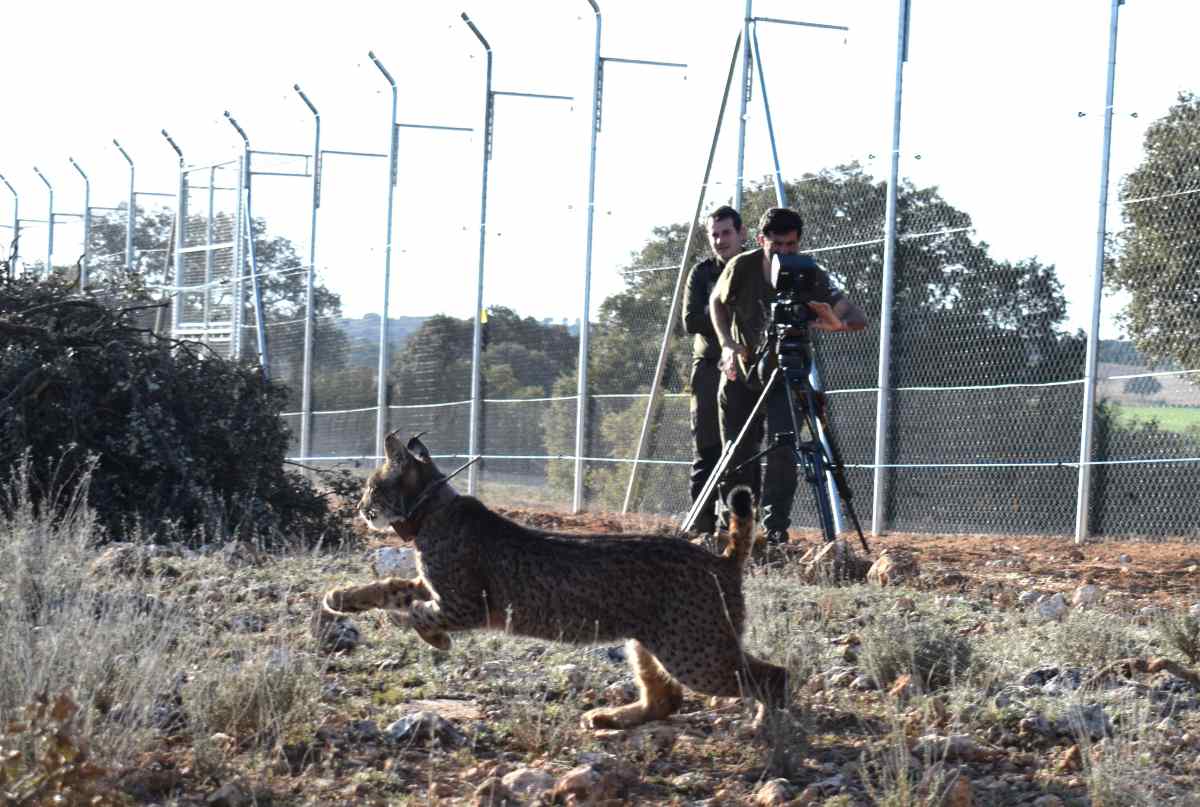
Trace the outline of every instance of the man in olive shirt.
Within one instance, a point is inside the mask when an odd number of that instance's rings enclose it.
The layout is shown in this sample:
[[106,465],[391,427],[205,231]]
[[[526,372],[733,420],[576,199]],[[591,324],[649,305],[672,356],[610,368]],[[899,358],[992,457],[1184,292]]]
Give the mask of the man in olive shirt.
[[[711,320],[721,348],[718,402],[722,443],[736,439],[762,391],[746,381],[767,341],[766,327],[775,290],[772,285],[771,266],[773,255],[797,255],[804,222],[798,212],[785,208],[771,208],[762,215],[757,242],[760,248],[734,256],[726,265],[710,297]],[[763,521],[769,543],[786,542],[792,504],[798,479],[794,453],[781,449],[769,452],[761,496]],[[811,329],[828,332],[864,330],[868,322],[862,310],[837,289],[824,271],[819,271],[811,300],[807,304],[814,317],[808,324]],[[765,402],[766,422],[770,433],[791,432],[793,428],[785,385],[777,383]],[[762,411],[728,466],[736,467],[758,451],[764,435]],[[739,473],[727,475],[723,491],[744,482],[759,490],[759,462],[753,462]]]
[[[727,261],[741,251],[746,233],[740,214],[727,204],[709,214],[707,232],[713,256],[695,264],[687,278],[683,322],[685,331],[693,336],[693,359],[689,385],[691,421],[694,453],[690,479],[690,495],[694,504],[720,457],[722,443],[719,425],[717,398],[720,372],[718,366],[721,350],[708,310],[709,299],[713,288]],[[696,531],[711,533],[715,531],[714,492],[693,524]]]

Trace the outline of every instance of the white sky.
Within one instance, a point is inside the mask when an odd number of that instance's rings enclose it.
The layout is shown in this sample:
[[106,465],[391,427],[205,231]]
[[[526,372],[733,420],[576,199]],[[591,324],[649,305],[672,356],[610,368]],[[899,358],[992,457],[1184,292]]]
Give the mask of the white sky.
[[[241,142],[221,114],[227,108],[243,124],[254,148],[306,153],[312,147],[312,117],[291,88],[297,81],[321,111],[325,149],[386,152],[391,92],[366,54],[372,48],[399,83],[399,122],[475,127],[474,134],[401,130],[390,314],[471,313],[476,283],[484,73],[482,48],[458,16],[465,9],[492,44],[495,90],[573,95],[574,103],[498,97],[490,170],[485,305],[508,305],[524,315],[576,319],[581,313],[594,16],[586,0],[480,0],[373,3],[206,2],[24,2],[0,5],[5,122],[0,128],[0,170],[20,192],[22,217],[45,218],[46,193],[31,167],[37,164],[54,184],[57,211],[79,211],[83,184],[66,159],[73,155],[91,176],[93,205],[117,205],[127,192],[128,168],[110,141],[116,136],[136,162],[139,191],[174,191],[176,158],[158,131],[166,127],[194,165],[231,158]],[[913,0],[910,59],[905,71],[901,174],[940,187],[947,200],[973,215],[977,234],[1002,258],[1037,257],[1056,264],[1071,303],[1069,328],[1086,325],[1095,252],[1101,128],[1110,3],[1105,0]],[[609,63],[599,144],[592,308],[623,285],[617,270],[657,224],[687,220],[693,209],[744,1],[602,0],[604,56],[686,62],[687,71]],[[781,161],[787,177],[857,159],[878,178],[887,177],[897,16],[896,0],[755,1],[754,15],[849,25],[849,34],[762,23],[759,32]],[[1113,183],[1140,160],[1141,133],[1184,89],[1200,89],[1195,33],[1200,27],[1200,4],[1193,0],[1130,0],[1121,11],[1113,149]],[[348,316],[377,310],[382,293],[387,161],[333,156],[326,158],[317,257],[323,281],[341,293]],[[306,179],[257,177],[253,211],[307,254]],[[736,141],[736,87],[721,139],[707,209],[731,197]],[[762,177],[772,170],[757,81],[747,133],[747,176]],[[80,230],[64,225],[57,232],[55,262],[74,261]],[[22,252],[32,258],[44,254],[44,229],[26,231]],[[0,223],[11,221],[11,199],[0,187]]]

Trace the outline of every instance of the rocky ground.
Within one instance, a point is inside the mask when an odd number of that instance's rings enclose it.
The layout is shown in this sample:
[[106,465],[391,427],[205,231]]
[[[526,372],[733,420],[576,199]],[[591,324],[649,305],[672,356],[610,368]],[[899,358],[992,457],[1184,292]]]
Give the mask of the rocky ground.
[[[321,591],[405,564],[400,542],[367,543],[342,551],[266,556],[241,545],[214,552],[113,547],[90,563],[87,578],[112,593],[135,585],[153,609],[172,608],[180,636],[164,654],[147,717],[122,735],[111,730],[134,707],[105,702],[99,687],[73,689],[113,799],[152,804],[208,805],[661,803],[665,804],[970,805],[1200,804],[1200,622],[1194,616],[1200,545],[1166,542],[1073,544],[1062,538],[896,535],[873,539],[871,557],[854,559],[851,543],[815,560],[816,536],[794,535],[793,545],[758,559],[747,582],[751,611],[746,643],[757,654],[788,666],[794,678],[792,707],[756,732],[744,704],[689,695],[680,715],[631,731],[584,731],[577,720],[588,708],[628,700],[634,694],[621,647],[569,647],[491,633],[457,635],[452,651],[441,654],[374,614],[343,625],[323,648],[311,636],[309,620]],[[666,532],[655,520],[510,510],[507,515],[531,525],[565,531]],[[881,554],[889,559],[882,574],[862,575]],[[100,741],[125,743],[106,757]]]

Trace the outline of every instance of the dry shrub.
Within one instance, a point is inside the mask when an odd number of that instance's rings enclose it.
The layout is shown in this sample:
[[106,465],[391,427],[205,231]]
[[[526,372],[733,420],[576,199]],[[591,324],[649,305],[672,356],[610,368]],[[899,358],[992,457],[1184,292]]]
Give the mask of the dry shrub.
[[1155,626],[1158,632],[1167,643],[1183,655],[1191,665],[1196,665],[1200,660],[1200,620],[1188,612],[1170,611],[1155,619]]
[[207,737],[219,732],[229,735],[238,742],[268,745],[288,737],[293,728],[307,723],[311,717],[311,707],[318,699],[319,679],[304,657],[295,651],[278,645],[262,651],[241,662],[229,664],[212,664],[201,669],[183,689],[183,697],[194,736]]
[[0,795],[4,804],[37,807],[55,805],[91,805],[95,807],[123,803],[106,781],[107,771],[91,761],[88,745],[78,734],[79,707],[67,692],[63,692],[52,700],[44,693],[38,694],[23,709],[21,719],[8,722],[0,736]]
[[921,619],[889,614],[878,617],[863,630],[860,662],[879,687],[885,688],[903,674],[911,675],[914,682],[925,691],[931,691],[948,686],[965,673],[971,661],[972,649],[968,640],[957,633],[953,627],[928,622]]

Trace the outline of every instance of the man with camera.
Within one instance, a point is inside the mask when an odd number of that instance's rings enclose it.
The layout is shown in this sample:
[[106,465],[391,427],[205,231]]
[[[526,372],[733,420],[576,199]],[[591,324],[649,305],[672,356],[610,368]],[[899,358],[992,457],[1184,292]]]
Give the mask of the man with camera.
[[[799,213],[787,208],[770,208],[759,220],[758,248],[738,255],[727,263],[710,296],[710,315],[721,349],[718,403],[722,444],[735,439],[744,426],[767,380],[756,367],[767,351],[770,334],[767,327],[777,290],[772,283],[772,258],[797,254],[804,223]],[[783,449],[767,452],[766,473],[761,485],[763,523],[768,543],[786,543],[793,499],[798,479],[794,454]],[[834,285],[824,271],[814,267],[804,294],[809,328],[825,332],[860,331],[868,325],[864,312]],[[794,431],[786,385],[776,383],[764,403],[766,424],[770,434]],[[728,466],[732,470],[758,452],[764,435],[762,411]],[[755,491],[760,489],[760,466],[756,460],[737,473],[729,472],[721,487],[723,494],[738,484],[749,483]]]
[[[690,495],[694,503],[719,460],[722,447],[717,402],[721,348],[708,309],[711,292],[727,262],[741,251],[746,233],[740,214],[732,207],[725,204],[708,215],[707,233],[713,256],[697,263],[688,273],[683,318],[684,330],[693,336],[693,358],[689,385],[691,424],[694,454],[690,478]],[[697,532],[712,533],[716,528],[716,517],[711,496],[692,526]]]

